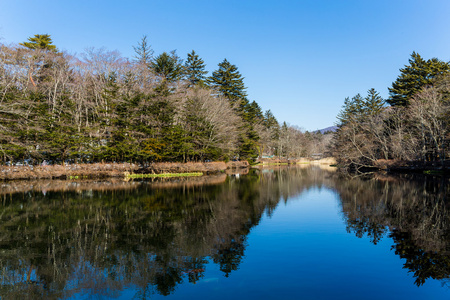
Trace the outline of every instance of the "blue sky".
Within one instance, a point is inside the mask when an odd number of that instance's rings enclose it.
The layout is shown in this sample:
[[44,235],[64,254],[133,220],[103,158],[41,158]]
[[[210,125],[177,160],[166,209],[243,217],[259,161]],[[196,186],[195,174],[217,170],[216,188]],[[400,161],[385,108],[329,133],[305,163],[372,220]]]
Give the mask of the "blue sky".
[[131,58],[134,54],[132,47],[146,34],[156,54],[176,49],[179,56],[185,58],[188,52],[194,49],[206,63],[209,71],[213,71],[224,58],[236,65],[243,76],[250,99],[258,102],[263,110],[271,110],[280,122],[284,121],[307,130],[315,130],[333,125],[345,98],[375,88],[384,98],[388,97],[388,88],[399,74],[399,68],[407,64],[411,53],[415,50],[426,59],[436,57],[444,61],[450,61],[450,1],[446,0],[366,0],[312,0],[308,1],[264,0],[213,0],[107,1],[85,0],[71,1],[56,0],[50,1],[0,0],[0,38],[3,43],[19,43],[36,34],[50,33],[56,46],[71,53],[81,53],[87,47],[104,47],[109,50],[118,50],[123,56]]

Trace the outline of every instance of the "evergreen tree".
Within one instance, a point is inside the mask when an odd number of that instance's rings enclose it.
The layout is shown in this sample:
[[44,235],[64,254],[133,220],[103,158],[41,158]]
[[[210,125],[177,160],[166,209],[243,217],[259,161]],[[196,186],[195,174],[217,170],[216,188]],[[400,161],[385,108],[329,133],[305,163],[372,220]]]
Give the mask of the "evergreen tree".
[[141,64],[148,65],[149,65],[153,57],[153,55],[154,51],[151,49],[151,45],[148,44],[146,35],[145,34],[137,46],[133,46],[133,48],[136,54],[134,57],[137,62]]
[[208,78],[208,81],[211,87],[216,89],[233,103],[238,102],[247,101],[246,98],[247,97],[246,88],[243,82],[243,77],[239,72],[236,66],[231,64],[224,58],[223,62],[219,63],[219,69],[213,72],[211,77]]
[[57,52],[57,50],[56,46],[51,43],[53,43],[51,38],[50,35],[46,34],[37,34],[33,37],[28,38],[28,42],[24,42],[19,44],[30,49],[35,49],[48,50],[53,52]]
[[279,126],[279,124],[272,112],[269,110],[267,110],[264,115],[264,118],[263,123],[265,127],[269,129],[272,128],[278,128]]
[[364,103],[364,99],[359,93],[352,98],[351,99],[348,97],[344,100],[344,104],[342,108],[337,117],[337,118],[339,122],[338,126],[342,126],[358,117],[359,118],[362,114]]
[[409,103],[409,98],[419,91],[422,87],[433,84],[433,80],[440,75],[449,72],[450,68],[449,63],[443,62],[435,58],[428,60],[424,60],[418,53],[413,52],[409,61],[409,65],[405,65],[405,67],[400,70],[401,74],[389,89],[390,97],[387,101],[391,106],[407,106]]
[[219,69],[213,72],[212,76],[208,78],[209,85],[230,100],[233,105],[236,105],[235,108],[238,114],[244,121],[240,132],[238,146],[239,160],[245,160],[253,161],[258,157],[257,143],[260,138],[254,128],[255,121],[263,119],[261,110],[256,102],[250,103],[247,98],[246,88],[243,82],[243,78],[236,66],[231,64],[226,59],[218,65]]
[[379,94],[375,89],[371,88],[368,92],[366,97],[364,98],[359,94],[350,99],[351,98],[346,98],[343,106],[339,114],[338,113],[339,126],[342,126],[346,124],[351,121],[355,121],[360,122],[364,121],[366,117],[371,115],[375,115],[381,112],[385,104],[385,101]]
[[174,51],[172,51],[171,54],[164,52],[156,57],[150,64],[150,68],[159,76],[161,77],[163,81],[173,82],[179,79],[182,73],[182,65],[181,61]]
[[244,114],[243,116],[244,120],[252,124],[254,124],[259,121],[263,121],[263,115],[262,111],[260,107],[255,100],[250,103],[247,102],[247,103],[244,108]]
[[364,99],[364,108],[366,112],[366,114],[371,115],[378,114],[383,108],[385,104],[385,101],[374,88],[371,88],[368,92],[367,96]]
[[205,69],[205,64],[203,60],[196,54],[194,50],[192,50],[192,52],[188,54],[187,60],[184,67],[185,76],[188,82],[189,82],[189,86],[193,86],[198,85],[202,86],[205,82],[205,76],[208,72]]

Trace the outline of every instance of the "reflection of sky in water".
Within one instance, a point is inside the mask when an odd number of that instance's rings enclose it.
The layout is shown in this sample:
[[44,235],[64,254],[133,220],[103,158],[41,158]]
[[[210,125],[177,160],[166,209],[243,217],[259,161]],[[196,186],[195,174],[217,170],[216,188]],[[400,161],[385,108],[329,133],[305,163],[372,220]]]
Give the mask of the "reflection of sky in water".
[[[76,182],[76,188],[62,193],[67,182],[35,182],[32,189],[24,182],[6,183],[8,191],[20,190],[24,193],[0,192],[4,194],[0,226],[1,298],[62,298],[74,295],[72,299],[150,299],[167,297],[178,299],[449,299],[448,278],[450,271],[450,257],[445,255],[449,242],[448,236],[450,211],[443,191],[447,189],[446,178],[419,177],[388,177],[347,180],[316,168],[278,168],[262,174],[257,171],[239,177],[222,175],[184,180],[145,182]],[[381,223],[396,229],[391,233]],[[42,185],[48,192],[42,195]]]
[[[368,237],[358,238],[353,233],[347,233],[345,224],[342,217],[338,196],[335,192],[324,188],[312,188],[295,198],[288,200],[286,205],[282,200],[271,217],[265,216],[257,227],[253,228],[248,238],[244,258],[237,271],[231,273],[229,278],[225,278],[217,265],[211,262],[207,265],[205,276],[195,285],[187,283],[178,286],[175,292],[168,298],[179,299],[354,299],[448,299],[450,292],[446,287],[442,288],[440,282],[429,280],[420,288],[415,286],[413,276],[403,269],[403,261],[391,250],[392,240],[385,235],[377,245],[372,244]],[[130,289],[121,296],[127,298],[134,294]],[[152,295],[157,298],[164,296]]]

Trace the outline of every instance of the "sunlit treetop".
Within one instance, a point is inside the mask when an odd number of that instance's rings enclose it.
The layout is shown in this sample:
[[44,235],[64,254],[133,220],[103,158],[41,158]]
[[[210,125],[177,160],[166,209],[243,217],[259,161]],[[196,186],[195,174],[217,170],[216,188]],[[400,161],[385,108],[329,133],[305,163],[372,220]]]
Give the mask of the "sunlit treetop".
[[37,49],[46,50],[54,52],[58,52],[56,46],[52,44],[53,42],[49,34],[37,34],[33,36],[35,37],[29,37],[27,42],[20,43],[20,46],[21,45],[27,48],[35,50]]
[[448,73],[450,70],[450,64],[439,60],[436,57],[428,60],[423,59],[418,53],[413,52],[409,60],[409,64],[400,70],[401,73],[389,89],[390,98],[386,101],[392,106],[408,106],[412,96],[418,92],[425,86],[432,86],[436,78],[438,78],[442,75]]

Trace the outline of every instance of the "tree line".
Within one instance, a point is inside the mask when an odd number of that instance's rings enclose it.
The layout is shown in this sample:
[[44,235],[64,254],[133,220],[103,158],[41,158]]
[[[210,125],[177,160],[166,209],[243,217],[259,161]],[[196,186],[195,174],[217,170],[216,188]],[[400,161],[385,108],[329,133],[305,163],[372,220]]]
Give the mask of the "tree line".
[[389,90],[390,97],[384,100],[375,89],[370,89],[365,97],[358,94],[352,98],[345,99],[344,105],[338,116],[338,128],[334,142],[334,155],[341,166],[347,169],[359,170],[369,167],[377,167],[386,162],[395,162],[405,165],[431,166],[445,168],[448,163],[450,144],[450,64],[434,58],[426,60],[417,53],[413,52],[409,60],[409,64],[400,70],[400,74]]
[[311,133],[304,133],[298,128],[279,123],[270,111],[263,112],[257,103],[248,99],[243,77],[236,66],[224,59],[209,77],[204,62],[194,50],[188,54],[186,60],[181,59],[174,50],[155,55],[145,35],[134,47],[135,55],[132,59],[122,57],[117,51],[89,48],[77,56],[58,50],[48,34],[38,34],[19,45],[0,45],[0,163],[23,161],[34,163],[48,162],[61,163],[67,162],[132,161],[143,163],[162,161],[255,160],[258,156],[271,155],[287,157],[306,156],[321,144],[321,137]]

